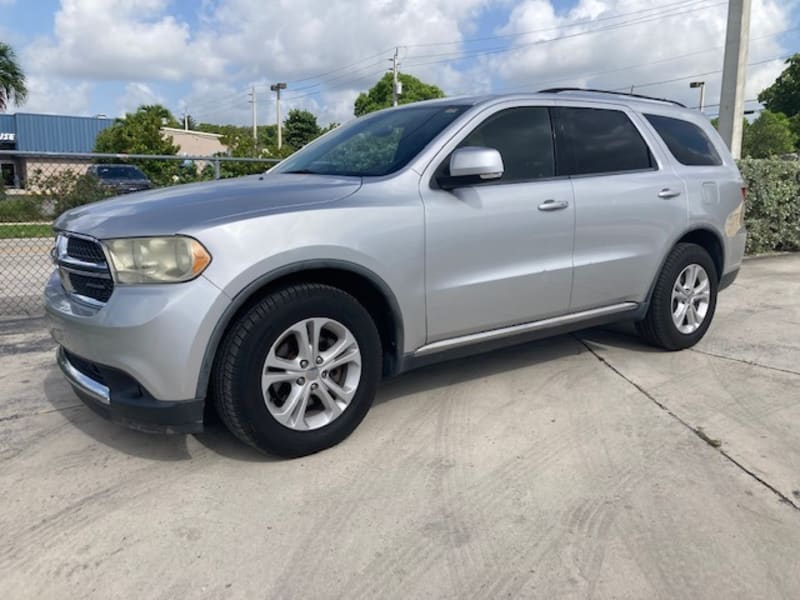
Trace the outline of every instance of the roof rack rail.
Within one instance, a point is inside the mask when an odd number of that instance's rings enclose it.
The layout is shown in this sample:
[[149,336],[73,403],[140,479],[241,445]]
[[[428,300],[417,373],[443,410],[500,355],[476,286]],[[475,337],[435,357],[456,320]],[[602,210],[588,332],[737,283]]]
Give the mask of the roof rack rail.
[[685,105],[677,101],[669,99],[649,96],[645,95],[615,91],[589,88],[567,87],[558,87],[539,90],[539,93],[552,93],[556,94],[564,92],[570,92],[572,91],[598,93],[631,97],[652,100],[669,103],[685,108]]

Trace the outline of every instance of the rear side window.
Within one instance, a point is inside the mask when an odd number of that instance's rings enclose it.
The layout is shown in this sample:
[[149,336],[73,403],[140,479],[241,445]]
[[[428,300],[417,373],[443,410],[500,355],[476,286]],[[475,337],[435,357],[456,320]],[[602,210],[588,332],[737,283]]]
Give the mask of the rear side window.
[[698,126],[685,120],[650,114],[644,115],[663,140],[674,157],[681,163],[688,166],[717,166],[722,164],[721,159],[713,145],[703,130]]
[[460,143],[458,147],[477,146],[493,148],[499,151],[503,159],[504,173],[500,181],[506,183],[552,177],[555,175],[555,166],[553,140],[549,111],[547,107],[520,107],[501,111],[489,117],[479,125]]
[[564,107],[555,109],[559,150],[559,169],[562,175],[578,175],[612,173],[652,169],[655,163],[646,143],[636,128],[624,112],[617,110],[586,108],[569,108]]

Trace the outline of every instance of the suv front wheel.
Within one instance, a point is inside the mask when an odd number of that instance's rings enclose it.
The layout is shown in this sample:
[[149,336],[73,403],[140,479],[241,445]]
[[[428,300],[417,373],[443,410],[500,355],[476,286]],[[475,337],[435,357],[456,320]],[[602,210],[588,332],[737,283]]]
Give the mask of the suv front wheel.
[[381,345],[376,328],[367,310],[354,298],[338,288],[319,284],[299,284],[277,290],[262,299],[239,318],[227,333],[215,365],[213,388],[217,410],[226,425],[239,439],[260,450],[288,457],[307,455],[335,445],[347,437],[364,418],[373,400],[380,375]]
[[679,350],[693,346],[704,336],[712,320],[716,306],[718,287],[718,277],[714,263],[707,251],[698,245],[690,243],[679,243],[671,252],[665,262],[654,289],[646,317],[636,325],[640,335],[651,344],[670,350]]

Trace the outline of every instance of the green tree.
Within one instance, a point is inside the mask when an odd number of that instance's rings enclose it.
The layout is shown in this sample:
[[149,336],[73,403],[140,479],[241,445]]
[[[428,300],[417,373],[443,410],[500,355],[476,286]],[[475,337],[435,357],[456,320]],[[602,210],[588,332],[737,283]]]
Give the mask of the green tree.
[[[387,73],[368,91],[359,95],[354,104],[354,116],[359,116],[392,106],[392,73]],[[427,84],[408,74],[399,73],[398,77],[402,85],[402,91],[398,100],[399,104],[406,104],[419,101],[445,97],[444,92],[435,85]]]
[[286,144],[296,150],[301,148],[317,137],[321,134],[321,129],[317,122],[316,116],[307,110],[291,109],[283,124],[283,139]]
[[786,60],[787,66],[772,85],[763,90],[758,96],[758,100],[774,113],[782,113],[791,118],[800,113],[800,52]]
[[4,111],[12,103],[18,106],[24,102],[27,96],[26,78],[17,61],[16,55],[13,49],[7,44],[0,42],[0,112]]
[[796,149],[800,151],[800,113],[799,113],[790,118],[790,127],[796,138]]
[[790,119],[782,113],[775,113],[764,109],[759,116],[744,130],[742,146],[742,152],[743,156],[754,158],[767,158],[777,155],[789,153],[794,150],[797,138],[791,127]]
[[324,135],[324,134],[337,128],[342,124],[338,122],[333,122],[329,123],[326,127],[322,128],[320,132],[320,135]]
[[[179,124],[169,110],[159,105],[140,106],[134,113],[127,113],[125,117],[117,120],[113,125],[100,133],[95,142],[95,151],[102,153],[150,154],[159,155],[176,155],[179,149],[170,138],[162,134],[161,129],[164,125],[176,128]],[[156,185],[169,185],[178,181],[185,181],[185,170],[181,171],[180,161],[168,160],[146,160],[138,159],[129,161],[138,165]]]

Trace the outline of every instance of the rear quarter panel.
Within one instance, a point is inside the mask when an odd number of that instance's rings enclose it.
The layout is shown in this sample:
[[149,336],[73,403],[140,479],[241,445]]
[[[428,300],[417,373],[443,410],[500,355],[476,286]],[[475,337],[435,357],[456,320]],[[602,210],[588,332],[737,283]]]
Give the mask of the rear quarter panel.
[[722,242],[724,255],[724,265],[722,275],[738,269],[744,254],[746,235],[743,218],[744,204],[742,189],[745,185],[735,161],[721,137],[705,115],[697,111],[685,110],[670,113],[663,110],[655,109],[649,112],[688,121],[700,127],[713,144],[723,164],[716,166],[689,166],[680,164],[671,154],[669,156],[686,187],[688,199],[688,222],[689,230],[706,229],[713,231]]

